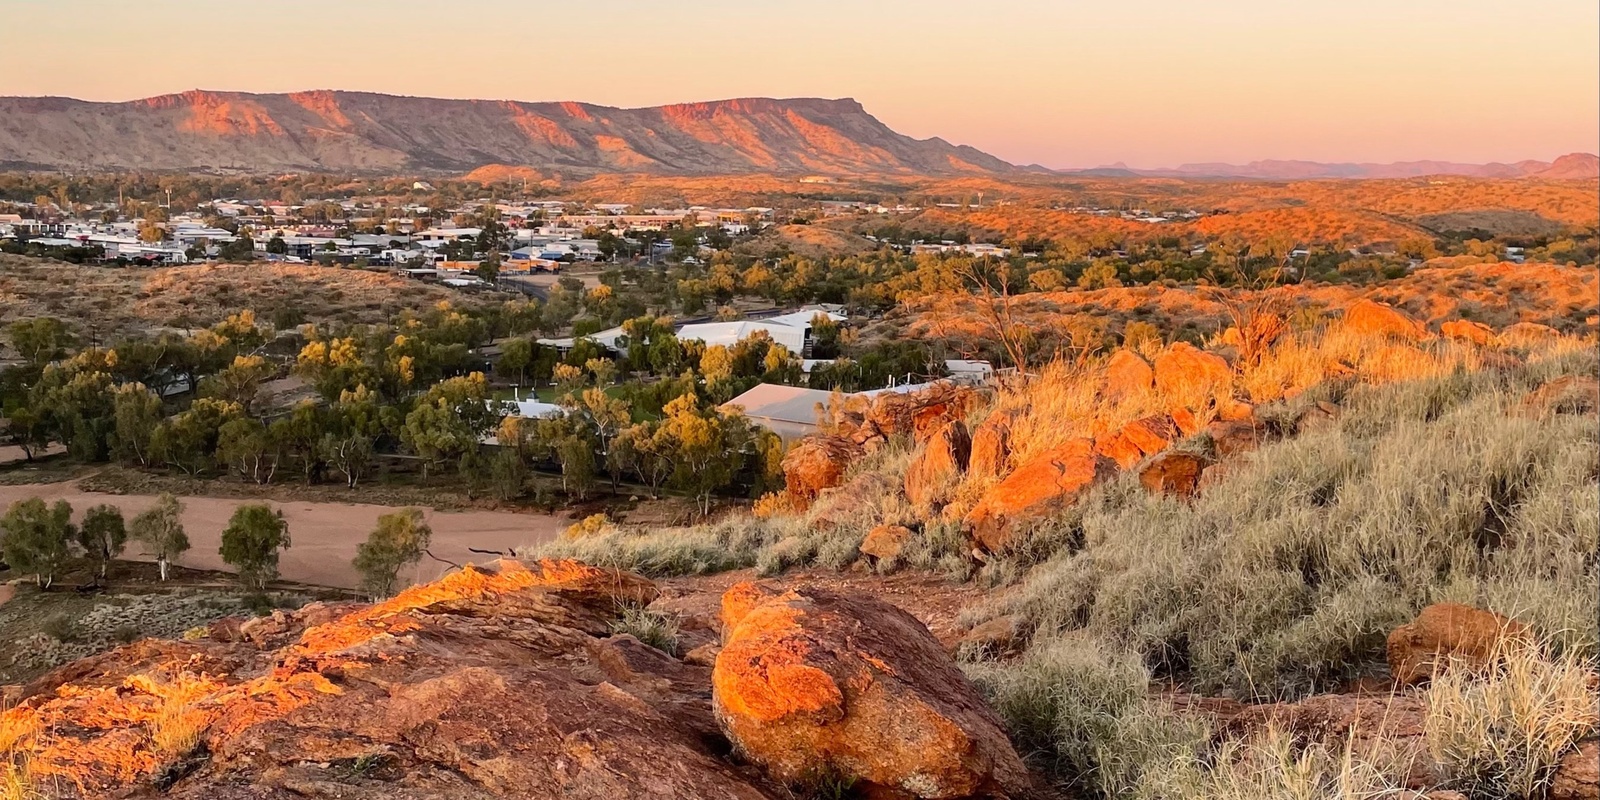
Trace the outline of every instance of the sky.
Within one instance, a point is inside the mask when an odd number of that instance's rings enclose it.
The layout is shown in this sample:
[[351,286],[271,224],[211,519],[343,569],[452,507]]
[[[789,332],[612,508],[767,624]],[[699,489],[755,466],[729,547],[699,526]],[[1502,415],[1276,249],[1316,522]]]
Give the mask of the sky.
[[266,4],[182,0],[0,0],[0,95],[51,95],[117,101],[194,89],[272,92],[336,88],[451,98],[580,101],[629,107],[750,96],[853,97],[897,132],[971,145],[1016,163],[1068,168],[1122,163],[1141,168],[1265,159],[1381,162],[1431,159],[1467,162],[1510,161],[1600,150],[1600,4],[1592,0],[914,0],[589,0],[579,3],[497,0],[280,0]]

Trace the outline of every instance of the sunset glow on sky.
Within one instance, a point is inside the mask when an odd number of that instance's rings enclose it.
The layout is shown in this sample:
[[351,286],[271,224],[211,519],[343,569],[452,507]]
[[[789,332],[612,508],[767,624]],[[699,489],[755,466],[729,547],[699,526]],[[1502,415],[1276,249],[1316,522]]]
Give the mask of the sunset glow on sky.
[[1007,0],[980,3],[937,0],[683,0],[667,3],[620,0],[554,4],[507,0],[286,0],[265,4],[153,0],[4,0],[0,16],[0,94],[124,100],[197,88],[267,92],[328,88],[443,97],[579,101],[632,107],[744,96],[852,97],[900,133],[969,144],[1014,162],[1073,168],[1121,162],[1138,167],[1276,158],[1328,161],[1510,161],[1597,150],[1600,126],[1600,4],[1593,0],[1147,0],[1137,3]]

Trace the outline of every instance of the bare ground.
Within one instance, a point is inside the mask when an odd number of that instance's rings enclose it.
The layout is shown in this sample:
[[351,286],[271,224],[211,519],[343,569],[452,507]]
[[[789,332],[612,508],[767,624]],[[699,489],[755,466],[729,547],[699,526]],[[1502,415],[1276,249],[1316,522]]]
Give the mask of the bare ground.
[[[356,588],[360,580],[350,561],[381,515],[395,511],[393,507],[352,503],[268,500],[269,506],[282,511],[288,522],[292,545],[280,555],[279,575],[287,581],[343,588]],[[498,557],[493,554],[472,553],[472,549],[501,552],[550,540],[570,523],[555,516],[488,511],[439,511],[423,509],[424,517],[434,531],[430,551],[439,560],[425,559],[403,578],[422,582],[434,580],[451,568],[448,564],[483,563]],[[183,523],[192,547],[180,562],[192,568],[229,571],[218,554],[222,532],[234,510],[248,500],[193,496],[181,498],[184,505]],[[86,491],[76,482],[0,486],[0,509],[28,497],[68,501],[79,514],[92,505],[107,504],[119,507],[127,519],[151,506],[157,498],[153,495],[119,495]],[[125,557],[150,561],[137,543],[130,543]]]

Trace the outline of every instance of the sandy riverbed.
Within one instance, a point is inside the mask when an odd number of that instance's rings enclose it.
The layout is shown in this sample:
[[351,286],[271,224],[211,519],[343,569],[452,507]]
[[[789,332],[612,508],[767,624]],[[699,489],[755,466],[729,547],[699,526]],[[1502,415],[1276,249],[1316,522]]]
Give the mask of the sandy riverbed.
[[[265,501],[283,513],[288,523],[292,546],[280,554],[279,574],[286,580],[354,589],[360,580],[350,563],[358,546],[374,528],[378,517],[397,509],[364,504]],[[457,563],[484,563],[496,557],[471,553],[469,548],[503,551],[554,539],[571,522],[547,515],[481,511],[447,512],[424,509],[424,515],[433,531],[430,550],[436,557]],[[193,568],[227,570],[218,553],[221,532],[236,508],[248,500],[198,497],[183,497],[183,523],[192,546],[180,563]],[[83,491],[74,483],[0,486],[0,513],[14,501],[35,497],[69,501],[79,519],[86,508],[102,503],[120,507],[127,520],[154,504],[154,495],[116,495]],[[411,577],[417,581],[431,581],[450,569],[444,564],[424,558]],[[131,541],[124,557],[145,559],[140,546]]]

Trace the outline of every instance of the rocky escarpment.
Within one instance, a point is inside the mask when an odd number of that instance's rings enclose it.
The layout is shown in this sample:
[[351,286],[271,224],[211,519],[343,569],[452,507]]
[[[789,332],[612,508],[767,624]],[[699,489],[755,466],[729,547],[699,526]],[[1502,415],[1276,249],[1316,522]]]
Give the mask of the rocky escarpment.
[[970,147],[952,145],[940,139],[919,140],[896,133],[852,100],[750,98],[626,110],[588,104],[439,99],[328,91],[276,94],[193,91],[125,103],[94,103],[62,98],[0,98],[0,165],[39,169],[215,170],[249,172],[308,171],[387,173],[406,171],[463,172],[490,165],[509,165],[573,173],[616,172],[671,174],[714,174],[803,172],[952,174],[1009,172],[1012,165]]
[[[0,751],[26,766],[27,780],[62,797],[264,798],[696,798],[738,800],[784,797],[824,775],[795,765],[828,767],[827,777],[863,786],[880,782],[891,797],[1003,797],[1028,779],[993,715],[922,624],[892,606],[861,596],[773,593],[776,603],[741,614],[719,658],[715,715],[710,658],[673,656],[613,630],[624,609],[648,604],[659,595],[655,584],[636,575],[565,561],[507,562],[467,569],[379,604],[318,604],[249,620],[229,619],[183,641],[145,640],[60,669],[29,685],[5,687]],[[833,703],[811,708],[808,691],[832,687]],[[872,759],[884,754],[918,754],[921,759]]]

